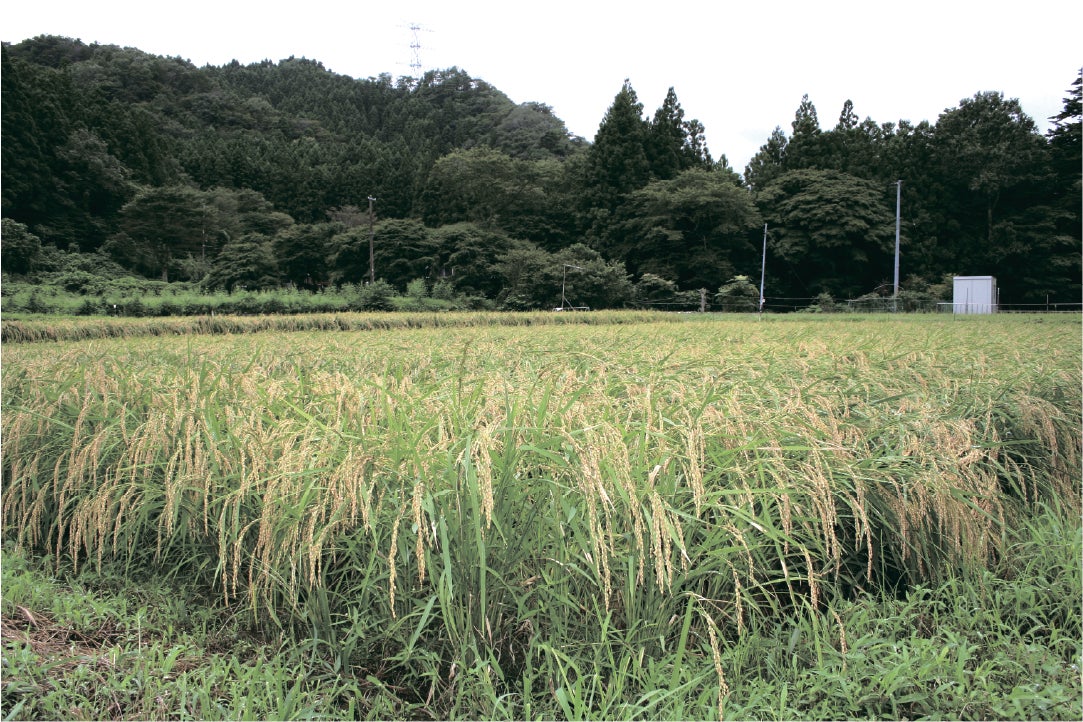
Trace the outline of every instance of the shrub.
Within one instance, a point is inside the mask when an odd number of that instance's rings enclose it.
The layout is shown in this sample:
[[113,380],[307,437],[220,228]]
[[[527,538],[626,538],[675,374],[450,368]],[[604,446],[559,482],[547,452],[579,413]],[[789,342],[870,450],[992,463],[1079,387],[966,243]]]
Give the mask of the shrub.
[[100,302],[92,298],[83,298],[82,302],[76,310],[76,315],[85,316],[96,315],[102,312],[102,306]]
[[23,310],[29,313],[36,313],[45,314],[54,311],[52,307],[43,301],[40,297],[37,288],[31,294],[23,306]]
[[759,290],[750,280],[748,276],[737,275],[719,289],[715,297],[715,303],[719,305],[723,311],[732,312],[756,312],[759,308]]
[[132,317],[143,317],[153,315],[147,305],[146,306],[140,298],[134,298],[122,304],[121,311],[122,315]]
[[816,298],[814,303],[802,311],[812,313],[833,313],[841,310],[830,293],[826,292],[821,292]]
[[277,315],[282,313],[285,307],[284,303],[270,292],[260,293],[252,298],[253,304],[256,310],[255,313],[259,315]]
[[378,279],[374,282],[363,286],[359,294],[359,304],[362,310],[369,311],[389,311],[394,309],[392,298],[396,295],[395,290],[391,285],[382,279]]
[[441,278],[434,284],[431,295],[434,298],[442,300],[453,300],[455,297],[455,290],[454,286],[449,279]]

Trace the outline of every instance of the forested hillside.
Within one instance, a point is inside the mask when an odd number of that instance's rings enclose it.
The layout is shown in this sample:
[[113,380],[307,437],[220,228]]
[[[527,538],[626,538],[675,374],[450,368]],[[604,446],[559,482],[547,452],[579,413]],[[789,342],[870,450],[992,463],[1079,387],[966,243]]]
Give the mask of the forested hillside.
[[45,35],[2,48],[2,267],[7,280],[50,282],[93,294],[96,278],[125,276],[183,282],[205,289],[320,288],[382,280],[396,288],[464,296],[502,308],[542,308],[563,303],[562,290],[576,304],[598,307],[669,301],[704,287],[712,295],[742,275],[759,280],[764,223],[768,226],[767,296],[809,301],[891,293],[897,180],[902,180],[902,286],[911,294],[934,293],[947,274],[995,274],[1006,302],[1080,301],[1080,78],[1065,77],[1065,108],[1045,136],[1017,102],[996,92],[980,92],[927,123],[861,121],[849,100],[834,125],[821,126],[813,101],[802,98],[787,132],[778,126],[741,175],[708,150],[703,124],[687,118],[673,89],[650,115],[628,82],[618,90],[593,139],[578,138],[542,103],[516,104],[498,89],[456,67],[418,77],[350,79],[307,59],[197,68],[187,61]]

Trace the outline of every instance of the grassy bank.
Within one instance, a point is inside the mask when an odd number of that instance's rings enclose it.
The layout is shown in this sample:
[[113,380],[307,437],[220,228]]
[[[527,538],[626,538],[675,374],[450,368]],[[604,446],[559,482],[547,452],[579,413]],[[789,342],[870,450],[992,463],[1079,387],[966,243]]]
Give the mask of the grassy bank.
[[[1079,717],[1080,331],[1077,320],[1050,318],[748,320],[690,317],[678,322],[615,316],[632,324],[441,327],[327,334],[308,331],[4,345],[3,403],[4,545],[19,555],[13,569],[31,590],[66,580],[109,577],[145,589],[179,586],[199,590],[198,624],[174,623],[175,610],[117,613],[120,649],[131,648],[133,617],[168,619],[177,637],[153,633],[154,643],[182,644],[191,674],[223,674],[216,702],[194,701],[172,686],[158,691],[164,717],[226,717],[244,699],[255,716],[303,716],[314,709],[335,716],[470,718],[937,717]],[[62,615],[13,598],[5,580],[4,623],[27,635]],[[27,662],[5,693],[4,712],[38,710],[29,692],[53,685]],[[206,640],[219,627],[251,641],[222,651]],[[34,652],[5,634],[5,661]],[[244,679],[263,679],[293,695],[263,694]],[[286,714],[267,705],[287,697],[299,702]]]
[[683,316],[650,311],[604,311],[588,313],[517,312],[353,312],[295,315],[213,315],[160,318],[94,318],[38,316],[0,322],[0,341],[14,343],[68,341],[155,336],[230,335],[270,332],[402,330],[428,328],[465,328],[497,326],[578,325],[618,325],[651,322],[661,323],[682,321]]

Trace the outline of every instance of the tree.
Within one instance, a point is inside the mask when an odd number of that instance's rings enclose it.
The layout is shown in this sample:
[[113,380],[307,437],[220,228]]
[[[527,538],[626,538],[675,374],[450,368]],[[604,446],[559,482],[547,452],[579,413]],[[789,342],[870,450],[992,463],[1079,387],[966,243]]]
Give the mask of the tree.
[[958,273],[993,274],[1002,279],[999,284],[1005,296],[1021,299],[1043,294],[1031,285],[1049,271],[1048,264],[1058,253],[1047,246],[1055,234],[1049,200],[1053,181],[1049,150],[1034,121],[1023,112],[1017,99],[1005,99],[1001,93],[987,92],[962,101],[959,107],[945,111],[937,121],[934,138],[937,167],[945,187],[944,199],[951,207],[946,231],[956,235]]
[[728,174],[690,168],[669,181],[655,181],[631,195],[619,214],[610,243],[605,249],[610,257],[624,260],[633,274],[651,273],[676,280],[681,288],[688,289],[716,286],[722,278],[730,277],[759,256],[749,233],[762,222],[747,192],[739,187]]
[[658,108],[649,127],[649,140],[648,153],[652,176],[658,179],[668,180],[675,176],[684,166],[683,154],[687,139],[684,120],[684,112],[677,99],[674,89],[670,87],[662,106]]
[[414,278],[430,278],[438,265],[438,245],[430,230],[416,220],[387,220],[377,226],[375,256],[377,276],[386,280],[398,289],[404,289],[407,283]]
[[622,262],[606,262],[598,252],[582,244],[575,244],[555,254],[548,253],[531,244],[521,243],[501,256],[496,268],[506,281],[500,299],[502,307],[511,310],[522,310],[563,307],[566,298],[568,307],[617,308],[631,301],[632,285]]
[[231,293],[236,289],[261,290],[276,287],[279,283],[278,269],[274,253],[268,237],[258,233],[249,233],[226,244],[216,258],[206,282],[209,288],[221,288]]
[[35,235],[23,224],[8,218],[3,218],[0,222],[0,266],[6,272],[18,274],[26,274],[35,268],[42,254],[42,245],[40,239]]
[[[1047,135],[1050,145],[1054,152],[1054,158],[1058,169],[1058,173],[1078,186],[1080,182],[1080,170],[1083,163],[1083,69],[1081,69],[1068,92],[1069,96],[1063,99],[1064,106],[1062,111],[1050,119],[1053,124]],[[1074,195],[1078,198],[1078,191]]]
[[513,248],[513,241],[501,232],[483,228],[473,224],[464,223],[439,227],[431,231],[431,237],[436,247],[436,258],[431,279],[435,282],[440,280],[449,281],[458,293],[469,296],[497,297],[502,287],[502,279],[496,267],[500,256]]
[[314,289],[330,281],[330,266],[329,261],[335,251],[331,240],[344,231],[342,224],[332,222],[328,223],[302,224],[288,226],[273,237],[272,245],[281,272],[285,279],[302,288]]
[[[66,142],[70,131],[68,114],[72,103],[72,90],[66,74],[53,68],[36,65],[12,56],[8,44],[0,44],[0,84],[4,98],[0,108],[3,141],[0,147],[2,178],[0,189],[3,216],[25,224],[31,229],[41,223],[47,227],[57,227],[56,217],[62,203],[57,192],[54,176],[56,163],[55,150]],[[75,239],[66,236],[62,238],[46,238],[63,247]]]
[[935,136],[941,172],[954,183],[961,196],[958,200],[978,206],[981,210],[983,234],[991,247],[994,239],[994,214],[998,203],[1006,192],[1034,180],[1044,160],[1044,147],[1033,120],[1024,114],[1016,99],[1006,100],[1001,93],[979,93],[970,99],[964,99],[958,108],[948,110],[938,118]]
[[522,187],[521,163],[498,151],[484,147],[457,151],[437,159],[430,172],[419,202],[422,218],[431,226],[468,221],[489,226],[499,226],[505,219],[510,209],[517,205],[517,196],[526,191]]
[[[706,144],[705,127],[698,119],[691,119],[685,123],[686,139],[684,149],[684,155],[689,160],[688,168],[701,167],[709,169],[716,165]],[[729,167],[724,155],[719,159],[722,166]]]
[[869,179],[879,178],[888,179],[884,174],[883,159],[877,157],[886,136],[882,129],[869,119],[862,123],[854,112],[852,101],[846,100],[834,129],[821,134],[818,139],[819,154],[816,166],[824,170],[836,170]]
[[[418,278],[432,278],[435,270],[439,266],[438,244],[433,238],[430,230],[417,220],[407,219],[390,219],[380,221],[375,225],[373,236],[376,279],[382,279],[402,291],[411,280]],[[368,227],[358,227],[342,231],[334,237],[330,245],[333,281],[341,283],[355,283],[368,280],[369,274],[369,251],[370,235]]]
[[633,287],[633,299],[636,304],[650,306],[667,304],[674,301],[678,290],[676,283],[670,280],[649,272],[643,274]]
[[[1047,135],[1055,181],[1051,201],[1055,218],[1055,232],[1050,241],[1051,248],[1045,281],[1050,287],[1047,291],[1053,298],[1076,299],[1081,297],[1080,281],[1083,274],[1079,250],[1081,246],[1080,199],[1083,194],[1081,171],[1083,165],[1083,73],[1081,69],[1064,100],[1064,109],[1052,119],[1053,125]],[[1038,287],[1035,292],[1040,296],[1042,290]]]
[[551,254],[527,242],[518,242],[498,258],[495,269],[503,279],[503,288],[498,299],[503,309],[510,310],[529,310],[554,307],[560,300],[560,271],[554,270],[556,262]]
[[583,149],[582,138],[578,143],[573,140],[563,121],[554,115],[550,106],[534,102],[526,102],[512,108],[490,134],[492,146],[514,158],[524,160],[539,160],[553,158],[564,158]]
[[327,216],[330,221],[338,223],[347,229],[361,226],[367,224],[368,212],[363,210],[356,205],[349,204],[339,207],[333,207],[327,211]]
[[119,215],[121,233],[111,237],[103,248],[120,263],[148,275],[160,275],[163,280],[168,280],[170,264],[174,258],[181,258],[186,254],[198,255],[202,252],[206,229],[205,198],[202,192],[186,186],[169,186],[158,188],[145,188],[121,208]]
[[567,300],[574,306],[586,306],[594,309],[621,308],[631,301],[632,293],[632,284],[623,261],[607,261],[596,251],[583,244],[574,244],[554,255],[563,270],[564,263],[578,268],[570,268],[566,277],[562,272],[562,284]]
[[697,120],[684,121],[684,112],[672,87],[668,91],[662,106],[657,110],[649,127],[648,138],[649,142],[648,149],[652,178],[666,180],[671,179],[680,172],[694,167],[711,168],[712,162],[705,142],[703,125]]
[[500,230],[546,247],[557,247],[566,233],[567,216],[570,204],[562,200],[563,166],[560,161],[548,160],[530,161],[518,160],[488,148],[476,148],[452,153],[437,160],[433,166],[417,203],[422,219],[431,227],[468,222],[493,230]]
[[133,196],[134,188],[130,181],[131,171],[110,153],[106,145],[95,133],[84,128],[76,128],[69,136],[66,143],[55,151],[59,162],[56,173],[58,184],[67,200],[68,214],[80,236],[75,240],[82,250],[96,250],[110,231],[110,226],[118,210]]
[[738,275],[732,278],[725,284],[720,287],[715,297],[715,301],[725,312],[754,312],[759,310],[759,290],[750,280],[748,276]]
[[940,171],[934,139],[934,128],[927,120],[914,125],[902,120],[896,128],[888,124],[878,126],[868,119],[859,127],[875,157],[874,165],[879,170],[872,178],[879,181],[885,193],[884,203],[890,207],[895,203],[897,189],[895,182],[902,179],[901,260],[904,276],[919,277],[927,283],[935,283],[958,266],[956,247],[959,237],[949,222],[952,212],[949,189]]
[[770,184],[758,195],[757,203],[770,227],[769,250],[784,264],[789,294],[809,298],[823,292],[839,297],[852,297],[867,292],[892,275],[891,262],[893,248],[894,216],[885,203],[883,191],[876,183],[835,171],[800,170],[785,173]]
[[776,126],[768,140],[751,159],[745,169],[744,176],[745,183],[754,191],[761,189],[784,172],[784,165],[788,141],[780,126]]
[[819,123],[816,108],[805,93],[796,112],[795,117],[791,125],[792,133],[787,147],[784,166],[788,170],[793,170],[818,167],[823,155],[822,141],[822,133]]
[[624,84],[603,118],[593,143],[588,152],[583,183],[583,201],[596,226],[595,233],[599,232],[606,219],[623,201],[626,195],[650,182],[651,166],[647,151],[650,126],[642,116],[643,107],[629,81],[625,80]]
[[229,237],[235,237],[248,233],[259,233],[271,237],[294,224],[294,219],[287,214],[280,212],[260,193],[254,190],[216,187],[206,192],[204,212],[210,214],[216,233]]
[[859,121],[853,110],[853,102],[848,98],[845,102],[838,121],[835,130],[840,131],[847,131],[857,128]]

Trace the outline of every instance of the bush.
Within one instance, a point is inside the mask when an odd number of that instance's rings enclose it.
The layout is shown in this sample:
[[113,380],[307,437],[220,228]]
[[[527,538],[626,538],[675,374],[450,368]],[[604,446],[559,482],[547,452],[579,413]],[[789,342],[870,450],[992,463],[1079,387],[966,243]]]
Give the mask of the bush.
[[756,312],[759,308],[759,290],[750,280],[748,276],[738,275],[718,289],[714,302],[720,306],[720,310],[730,312]]
[[633,299],[636,304],[641,305],[663,304],[672,303],[677,293],[677,285],[672,281],[652,273],[644,273],[633,288]]
[[359,303],[361,310],[370,311],[391,311],[394,307],[391,299],[395,296],[395,289],[386,281],[380,279],[362,287],[359,293]]
[[834,313],[840,311],[841,309],[836,302],[830,293],[822,292],[816,298],[814,303],[802,311],[809,313]]
[[81,294],[99,292],[105,280],[88,272],[79,270],[74,270],[61,273],[56,275],[52,280],[69,292]]
[[54,310],[40,298],[36,289],[30,295],[22,309],[29,313],[37,313],[44,314],[52,312]]
[[449,301],[455,299],[455,290],[453,284],[447,278],[442,278],[434,284],[431,294],[433,298]]
[[204,297],[197,297],[183,302],[180,306],[180,315],[185,316],[200,316],[209,315],[215,311],[215,305],[209,301]]
[[80,306],[75,311],[76,315],[85,316],[97,315],[102,312],[102,307],[101,303],[92,298],[84,298]]
[[262,305],[261,312],[265,314],[284,314],[287,310],[285,303],[275,295],[271,295],[262,299]]
[[138,298],[134,298],[123,304],[121,311],[123,316],[136,317],[143,317],[153,315],[148,307]]

